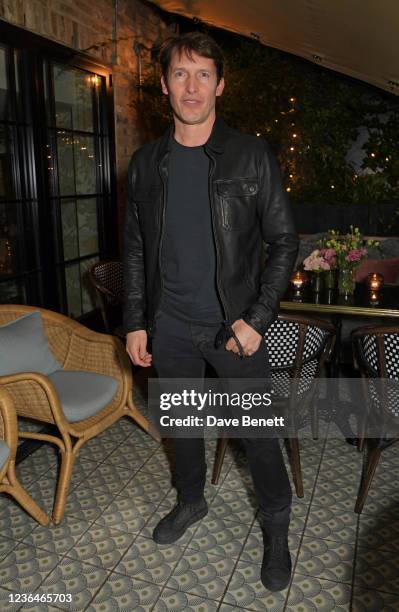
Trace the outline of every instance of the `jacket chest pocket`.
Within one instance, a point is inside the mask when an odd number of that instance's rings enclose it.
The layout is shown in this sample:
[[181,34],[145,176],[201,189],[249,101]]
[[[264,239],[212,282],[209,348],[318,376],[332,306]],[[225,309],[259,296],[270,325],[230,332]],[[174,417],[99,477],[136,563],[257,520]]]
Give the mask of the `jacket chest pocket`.
[[221,206],[221,220],[223,228],[227,230],[239,230],[243,228],[248,228],[254,224],[256,215],[256,198],[258,191],[258,184],[257,179],[231,179],[216,182],[216,187]]

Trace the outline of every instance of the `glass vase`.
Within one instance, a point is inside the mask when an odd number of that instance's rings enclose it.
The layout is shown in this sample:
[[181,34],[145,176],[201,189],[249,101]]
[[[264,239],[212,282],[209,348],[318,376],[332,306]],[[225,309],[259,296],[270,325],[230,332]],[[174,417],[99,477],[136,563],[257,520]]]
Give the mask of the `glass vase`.
[[348,296],[353,296],[355,288],[355,270],[350,268],[340,268],[338,278],[338,291],[339,295],[347,297]]
[[336,270],[334,269],[330,269],[332,270],[327,270],[323,273],[324,277],[324,289],[333,291],[336,287]]
[[323,277],[321,273],[317,272],[313,272],[311,279],[311,288],[312,292],[316,293],[320,293],[322,291],[323,285]]

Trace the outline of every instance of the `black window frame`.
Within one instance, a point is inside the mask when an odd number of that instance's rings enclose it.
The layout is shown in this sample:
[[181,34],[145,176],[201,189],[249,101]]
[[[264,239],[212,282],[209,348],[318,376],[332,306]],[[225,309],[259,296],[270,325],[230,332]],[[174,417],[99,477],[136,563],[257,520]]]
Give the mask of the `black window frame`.
[[[28,291],[26,303],[66,313],[65,295],[59,294],[57,272],[54,260],[63,236],[54,236],[51,205],[53,199],[48,178],[48,163],[46,147],[48,134],[43,74],[43,62],[61,64],[94,73],[101,77],[102,102],[99,119],[103,126],[101,152],[107,146],[106,155],[101,154],[101,178],[106,187],[99,216],[99,251],[101,259],[117,258],[119,253],[118,234],[118,212],[117,201],[113,87],[112,70],[85,54],[6,22],[0,22],[0,44],[15,50],[20,77],[23,81],[22,93],[16,111],[20,118],[25,116],[32,122],[16,140],[16,145],[25,149],[19,159],[21,179],[15,183],[21,186],[21,205],[25,219],[23,225],[29,224],[37,241],[24,242],[21,255],[25,261],[31,251],[37,251],[38,269],[10,276],[7,280],[30,277],[36,289]],[[15,71],[8,68],[9,77],[13,80]],[[34,282],[33,274],[42,279]],[[88,314],[77,318],[84,321]]]

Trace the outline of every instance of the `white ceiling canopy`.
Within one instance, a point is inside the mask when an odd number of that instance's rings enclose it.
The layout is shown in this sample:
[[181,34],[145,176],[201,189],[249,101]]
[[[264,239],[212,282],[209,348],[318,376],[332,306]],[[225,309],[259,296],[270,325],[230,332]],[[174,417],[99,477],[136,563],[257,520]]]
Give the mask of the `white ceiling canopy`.
[[362,80],[399,95],[399,0],[151,0],[163,10],[190,18],[197,18],[210,25],[257,39],[265,45],[297,55],[326,67]]

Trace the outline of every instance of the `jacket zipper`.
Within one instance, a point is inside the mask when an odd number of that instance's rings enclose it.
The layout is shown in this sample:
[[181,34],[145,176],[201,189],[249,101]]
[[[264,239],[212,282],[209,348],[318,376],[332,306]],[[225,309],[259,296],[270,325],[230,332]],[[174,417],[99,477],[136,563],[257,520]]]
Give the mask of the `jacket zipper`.
[[159,302],[154,312],[154,321],[155,319],[162,299],[164,287],[164,280],[162,272],[162,250],[164,234],[165,227],[166,209],[167,197],[166,184],[164,172],[164,168],[163,164],[168,154],[167,152],[162,159],[158,166],[158,170],[161,177],[163,188],[162,198],[163,202],[162,211],[161,224],[161,230],[159,246],[158,261],[160,275],[161,285],[161,289]]
[[225,322],[228,323],[227,310],[226,305],[224,301],[219,280],[219,270],[220,252],[217,234],[215,227],[214,202],[213,192],[212,185],[212,179],[214,174],[215,166],[215,161],[213,157],[208,154],[211,162],[211,166],[209,174],[209,187],[208,185],[210,200],[211,214],[212,228],[215,245],[216,255],[216,284],[222,306]]
[[228,229],[228,225],[226,212],[225,207],[225,202],[223,198],[221,198],[221,205],[222,219],[223,227],[226,229]]

